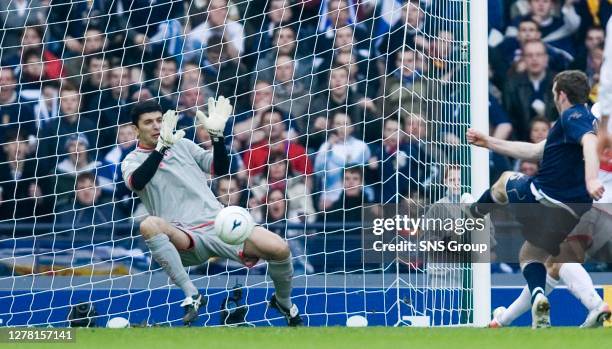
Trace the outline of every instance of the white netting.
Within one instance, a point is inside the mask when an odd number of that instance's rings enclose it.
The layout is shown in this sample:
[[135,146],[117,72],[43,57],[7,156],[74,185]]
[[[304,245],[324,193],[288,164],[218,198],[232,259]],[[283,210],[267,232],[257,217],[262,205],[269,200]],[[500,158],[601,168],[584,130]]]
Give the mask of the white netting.
[[[178,323],[182,296],[152,259],[137,229],[146,212],[122,181],[120,163],[136,145],[136,130],[131,126],[130,109],[137,102],[155,98],[163,108],[180,111],[179,125],[193,141],[207,149],[212,146],[207,132],[194,126],[196,109],[205,109],[205,99],[222,95],[231,99],[235,111],[226,128],[226,142],[231,154],[231,176],[209,180],[221,203],[248,207],[257,221],[288,240],[295,265],[295,300],[312,325],[343,324],[348,315],[365,314],[372,324],[393,325],[404,320],[443,325],[471,323],[470,264],[450,263],[425,264],[419,254],[410,260],[370,263],[361,256],[361,208],[374,211],[382,204],[394,204],[420,216],[436,201],[457,202],[458,193],[468,187],[469,157],[461,135],[469,123],[468,25],[467,4],[459,1],[333,0],[311,1],[271,0],[233,1],[228,5],[225,0],[53,1],[3,1],[0,90],[0,143],[4,146],[0,166],[0,319],[7,325],[65,325],[71,306],[88,301],[97,308],[97,324],[104,324],[109,316],[122,315],[134,322]],[[211,298],[200,324],[218,325],[221,303],[237,281],[249,286],[242,294],[249,307],[246,319],[255,324],[280,323],[278,313],[263,314],[273,286],[265,277],[266,263],[248,270],[235,262],[215,260],[189,271],[197,287]]]

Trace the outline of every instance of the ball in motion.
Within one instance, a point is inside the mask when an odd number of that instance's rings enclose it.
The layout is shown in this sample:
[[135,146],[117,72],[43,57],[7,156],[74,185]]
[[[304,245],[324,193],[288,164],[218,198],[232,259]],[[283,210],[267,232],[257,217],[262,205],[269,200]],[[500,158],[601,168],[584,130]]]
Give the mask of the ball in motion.
[[237,206],[229,206],[222,209],[216,217],[214,225],[216,233],[222,241],[228,244],[235,245],[241,244],[243,242],[250,236],[255,224],[253,219],[249,212],[245,208]]

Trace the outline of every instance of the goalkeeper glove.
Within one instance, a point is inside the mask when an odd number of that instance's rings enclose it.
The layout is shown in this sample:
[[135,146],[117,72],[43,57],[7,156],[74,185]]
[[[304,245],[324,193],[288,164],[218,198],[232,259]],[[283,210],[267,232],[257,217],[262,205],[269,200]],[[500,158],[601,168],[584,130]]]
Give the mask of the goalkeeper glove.
[[173,110],[168,110],[162,117],[161,129],[156,148],[156,150],[163,154],[165,150],[169,148],[177,142],[184,137],[185,133],[183,130],[180,130],[175,133],[174,130],[176,126],[178,119],[178,114]]
[[232,112],[232,106],[229,101],[229,100],[222,96],[220,96],[216,102],[211,96],[208,100],[208,109],[209,117],[201,111],[196,111],[196,116],[201,124],[208,132],[212,138],[221,138],[224,134],[225,125]]

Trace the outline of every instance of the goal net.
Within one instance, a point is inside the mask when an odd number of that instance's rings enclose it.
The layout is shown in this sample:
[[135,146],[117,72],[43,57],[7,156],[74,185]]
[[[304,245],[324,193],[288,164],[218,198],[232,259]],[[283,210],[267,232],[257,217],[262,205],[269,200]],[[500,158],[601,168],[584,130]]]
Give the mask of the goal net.
[[[179,111],[178,128],[185,130],[186,137],[205,149],[211,149],[210,135],[196,123],[196,110],[206,111],[208,97],[226,96],[235,108],[225,130],[231,173],[223,177],[208,176],[208,183],[222,204],[247,207],[258,223],[289,241],[295,271],[293,297],[308,325],[344,325],[348,317],[361,314],[373,325],[453,326],[475,324],[475,264],[463,259],[427,259],[426,253],[373,252],[367,244],[373,219],[401,214],[413,218],[428,216],[434,203],[457,204],[461,193],[474,190],[473,158],[463,136],[471,123],[473,71],[470,14],[481,2],[412,0],[261,0],[53,1],[12,2],[0,11],[3,26],[0,36],[0,145],[0,320],[5,326],[54,326],[105,325],[110,318],[120,316],[135,324],[180,325],[182,293],[154,261],[139,232],[139,223],[148,215],[140,199],[127,188],[121,175],[121,161],[137,147],[137,129],[131,125],[130,110],[138,102],[154,99],[165,109]],[[196,325],[215,326],[228,322],[228,316],[256,326],[284,324],[280,314],[266,307],[273,290],[265,261],[251,268],[215,257],[202,265],[188,268],[190,277],[209,301]],[[395,242],[409,241],[419,230],[397,234]]]

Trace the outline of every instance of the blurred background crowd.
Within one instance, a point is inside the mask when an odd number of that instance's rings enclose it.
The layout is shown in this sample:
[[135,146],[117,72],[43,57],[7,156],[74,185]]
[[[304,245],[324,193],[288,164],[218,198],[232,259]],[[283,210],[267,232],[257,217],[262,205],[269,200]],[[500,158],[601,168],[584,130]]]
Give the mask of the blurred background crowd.
[[[121,180],[120,163],[137,145],[135,129],[131,126],[130,109],[138,101],[156,98],[163,108],[180,111],[179,127],[202,148],[211,148],[210,136],[194,122],[196,109],[206,110],[206,99],[222,95],[231,99],[235,111],[226,128],[227,146],[231,154],[231,175],[210,180],[221,203],[247,206],[258,221],[290,239],[295,256],[317,255],[317,250],[305,251],[308,229],[286,229],[287,224],[320,223],[316,231],[335,230],[341,237],[323,252],[347,251],[347,231],[361,223],[361,206],[398,203],[421,208],[441,199],[457,202],[466,184],[468,150],[463,135],[469,122],[468,107],[469,58],[462,32],[464,16],[462,2],[430,0],[115,0],[0,0],[0,145],[0,219],[2,236],[31,235],[36,224],[49,224],[109,241],[108,228],[140,218],[146,213]],[[568,69],[584,70],[592,85],[591,102],[596,102],[605,26],[612,10],[609,0],[489,0],[489,123],[492,136],[532,142],[542,141],[557,117],[551,90],[554,73]],[[538,172],[538,164],[490,155],[491,182],[507,169],[532,175]],[[301,265],[307,273],[315,271],[318,264],[303,260]]]

